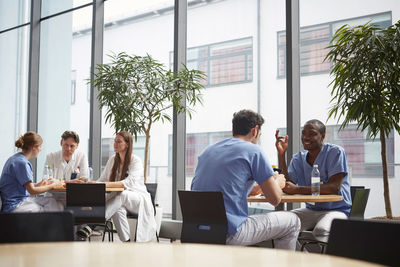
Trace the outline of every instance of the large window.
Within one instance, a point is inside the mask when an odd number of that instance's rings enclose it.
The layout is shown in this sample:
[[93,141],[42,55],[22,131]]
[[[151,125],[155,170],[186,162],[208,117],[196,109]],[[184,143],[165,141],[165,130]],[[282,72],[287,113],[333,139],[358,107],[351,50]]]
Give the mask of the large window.
[[[223,132],[197,133],[191,133],[187,134],[186,143],[186,176],[193,176],[195,172],[195,169],[197,165],[198,157],[203,151],[206,147],[217,142],[227,138],[232,137],[232,131],[225,131]],[[170,175],[172,172],[172,134],[169,137],[169,163],[168,168]]]
[[[132,1],[122,0],[110,0],[105,2],[104,7],[104,18],[105,22],[104,41],[104,63],[109,63],[110,59],[107,55],[123,52],[132,55],[144,56],[148,54],[168,68],[169,58],[169,51],[173,50],[173,40],[174,34],[173,19],[174,1],[166,0]],[[147,178],[146,182],[157,182],[158,186],[157,190],[156,203],[163,207],[163,213],[167,216],[171,214],[172,204],[172,177],[167,173],[168,159],[168,137],[172,132],[172,124],[168,122],[157,122],[152,125],[150,136],[151,134]],[[107,146],[104,142],[109,138],[114,138],[115,131],[112,126],[103,119],[102,130],[102,135],[103,147]],[[144,150],[145,140],[144,136],[138,136],[138,140],[134,145],[133,152],[140,157],[144,162]],[[103,150],[102,155],[103,163],[110,154]],[[172,117],[172,108],[168,111]],[[86,41],[90,42],[90,38]],[[109,150],[113,151],[111,147]]]
[[0,85],[0,97],[1,101],[0,110],[1,115],[0,120],[1,125],[0,134],[0,138],[2,141],[2,147],[0,151],[0,173],[6,161],[16,150],[14,143],[17,138],[26,131],[27,121],[28,81],[29,43],[29,36],[30,26],[25,24],[30,21],[30,0],[13,0],[15,1],[0,0]]
[[11,0],[13,1],[5,0],[0,0],[0,32],[4,30],[25,24],[30,22],[30,6],[31,0]]
[[[362,132],[356,129],[356,125],[351,125],[340,131],[338,124],[333,126],[327,126],[327,132],[325,141],[331,143],[339,145],[345,149],[347,156],[349,171],[352,178],[367,177],[376,178],[382,176],[381,151],[381,143],[379,139],[374,140],[367,137],[366,131]],[[387,161],[388,165],[388,173],[391,178],[394,174],[394,138],[393,131],[386,140]]]
[[[66,130],[71,130],[75,131],[79,134],[80,138],[79,150],[86,154],[88,153],[89,128],[89,104],[86,99],[86,86],[89,75],[91,51],[91,42],[84,43],[81,38],[74,36],[74,32],[85,25],[90,24],[92,20],[90,14],[93,7],[89,6],[44,20],[41,23],[40,58],[39,81],[39,92],[38,131],[45,141],[42,147],[42,151],[39,155],[38,160],[38,178],[40,179],[42,174],[44,161],[47,154],[61,149],[60,144],[61,134]],[[65,10],[73,7],[71,1],[52,1],[41,7],[43,12],[46,7],[49,11],[54,10]]]
[[[0,106],[1,120],[0,138],[2,141],[2,147],[0,151],[0,172],[8,157],[10,157],[16,150],[14,142],[18,137],[26,131],[27,119],[28,74],[29,34],[29,26],[25,26],[20,28],[0,34],[0,82],[1,80],[0,93],[1,104]],[[0,10],[0,17],[3,16],[1,8]]]
[[[105,167],[109,158],[113,155],[115,154],[113,145],[114,143],[114,138],[102,138],[102,147],[101,152],[102,150],[101,161],[101,169],[103,170]],[[136,141],[134,141],[133,148],[133,153],[141,159],[142,163],[144,162],[145,141],[145,136],[138,136]]]
[[[367,137],[367,130],[363,132],[357,129],[356,125],[352,124],[347,126],[345,129],[339,130],[340,125],[326,125],[326,134],[324,142],[338,145],[344,148],[347,156],[348,170],[351,178],[377,178],[382,176],[381,151],[381,143],[378,137],[374,140]],[[386,141],[386,149],[389,177],[393,177],[394,173],[394,135],[392,131]],[[280,128],[280,135],[286,135],[286,128]]]
[[[324,62],[325,57],[328,52],[328,47],[335,31],[343,25],[347,24],[351,26],[363,24],[369,21],[384,28],[390,26],[392,21],[391,16],[391,12],[387,12],[383,13],[332,22],[309,26],[301,27],[300,32],[300,71],[301,75],[308,75],[313,74],[326,73],[330,71],[330,62]],[[277,33],[278,45],[278,77],[282,78],[286,76],[286,31],[280,31]]]
[[[204,85],[209,86],[223,85],[232,83],[251,82],[253,75],[253,46],[252,37],[239,39],[213,44],[190,48],[187,51],[187,64],[188,68],[201,70],[206,73],[207,79]],[[170,67],[172,70],[173,62],[173,52],[170,52]]]

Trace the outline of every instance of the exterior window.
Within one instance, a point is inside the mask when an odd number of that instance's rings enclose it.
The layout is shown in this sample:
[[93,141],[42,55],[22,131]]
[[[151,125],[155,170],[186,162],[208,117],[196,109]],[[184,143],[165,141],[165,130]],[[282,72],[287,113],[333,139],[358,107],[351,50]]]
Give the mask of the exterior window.
[[[208,78],[204,85],[207,86],[213,86],[236,83],[251,82],[253,74],[253,50],[252,37],[245,38],[197,47],[189,48],[187,52],[187,64],[188,68],[201,70],[205,72]],[[173,64],[173,53],[170,51],[170,67],[172,70]]]
[[76,101],[76,70],[73,70],[71,73],[71,105],[74,105]]
[[[197,161],[199,156],[207,146],[208,146],[224,139],[232,137],[232,131],[227,131],[225,132],[199,133],[195,133],[187,134],[186,145],[186,176],[193,176],[197,165]],[[169,160],[168,171],[171,176],[172,172],[172,134],[169,137]]]
[[[362,132],[357,129],[356,125],[350,125],[339,132],[339,125],[334,126],[327,126],[327,134],[325,140],[330,143],[336,144],[342,146],[346,151],[349,170],[350,175],[354,178],[361,177],[361,178],[368,177],[376,178],[382,176],[381,151],[381,143],[379,138],[374,140],[367,138],[366,131]],[[392,131],[386,141],[386,148],[388,168],[388,173],[389,177],[394,177],[394,136]]]
[[[102,170],[104,170],[108,160],[111,156],[115,154],[113,146],[114,142],[114,138],[102,138],[102,143],[101,141],[102,146],[102,150],[101,163]],[[134,139],[133,149],[133,153],[141,159],[143,165],[144,160],[145,140],[145,136],[138,136],[136,141],[136,143]]]
[[[328,52],[328,47],[335,31],[342,26],[346,24],[353,26],[363,24],[369,21],[378,25],[381,27],[385,28],[391,25],[391,12],[386,12],[384,13],[333,22],[310,26],[300,28],[300,75],[309,75],[322,73],[326,73],[330,71],[330,62],[323,62]],[[286,78],[286,31],[281,31],[277,33],[278,47],[277,67],[278,73],[278,78]]]
[[[381,150],[381,143],[379,138],[373,140],[367,137],[368,129],[363,132],[357,129],[357,125],[348,125],[346,128],[339,131],[340,125],[326,125],[326,134],[324,142],[339,145],[346,151],[349,175],[353,178],[375,178],[382,177]],[[388,168],[388,173],[389,177],[394,177],[394,135],[392,131],[386,141],[386,148]],[[280,135],[286,135],[286,128],[280,128]]]

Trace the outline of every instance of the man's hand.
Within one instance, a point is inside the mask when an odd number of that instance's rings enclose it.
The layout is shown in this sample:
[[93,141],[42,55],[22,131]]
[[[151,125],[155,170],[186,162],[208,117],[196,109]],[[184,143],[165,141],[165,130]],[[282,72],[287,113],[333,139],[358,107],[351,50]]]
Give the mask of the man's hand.
[[276,130],[276,135],[275,133],[276,141],[275,145],[277,149],[279,155],[284,155],[286,152],[288,148],[288,135],[284,136],[279,136],[279,134],[280,130]]
[[274,176],[273,176],[281,189],[282,189],[286,186],[285,185],[286,180],[284,175],[282,174],[277,173],[279,172],[274,172]]
[[259,195],[263,193],[261,187],[258,184],[254,185],[254,186],[249,194],[249,196],[254,196]]
[[296,185],[289,181],[287,181],[285,187],[283,188],[283,192],[287,194],[296,194],[297,192],[297,185]]

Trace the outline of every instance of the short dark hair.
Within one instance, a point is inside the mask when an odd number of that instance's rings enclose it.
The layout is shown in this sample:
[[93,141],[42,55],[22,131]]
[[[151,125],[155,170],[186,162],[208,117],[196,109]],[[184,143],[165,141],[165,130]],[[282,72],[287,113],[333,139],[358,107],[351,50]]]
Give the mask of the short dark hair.
[[233,116],[232,122],[232,126],[233,136],[240,135],[247,135],[251,130],[253,128],[258,125],[261,129],[262,124],[263,126],[264,121],[263,117],[259,114],[251,110],[245,109],[234,113]]
[[69,138],[73,138],[75,142],[79,144],[79,136],[76,132],[72,131],[65,131],[62,135],[61,137],[63,141],[64,140],[65,140]]
[[325,134],[326,132],[326,126],[320,121],[316,119],[314,119],[307,121],[304,125],[304,126],[310,124],[316,125],[318,128],[321,135]]

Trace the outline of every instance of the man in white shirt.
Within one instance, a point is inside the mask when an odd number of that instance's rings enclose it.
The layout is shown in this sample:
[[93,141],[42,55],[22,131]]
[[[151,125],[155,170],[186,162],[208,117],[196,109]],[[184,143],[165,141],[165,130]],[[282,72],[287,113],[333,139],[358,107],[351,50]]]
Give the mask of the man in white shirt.
[[[87,178],[89,177],[89,173],[87,156],[81,151],[77,150],[79,143],[79,137],[77,133],[73,131],[66,131],[62,134],[60,143],[62,150],[55,152],[49,153],[46,158],[45,165],[50,165],[53,171],[54,178],[59,179],[63,179],[67,181],[75,178],[83,177]],[[76,175],[72,175],[79,169],[79,174]]]

